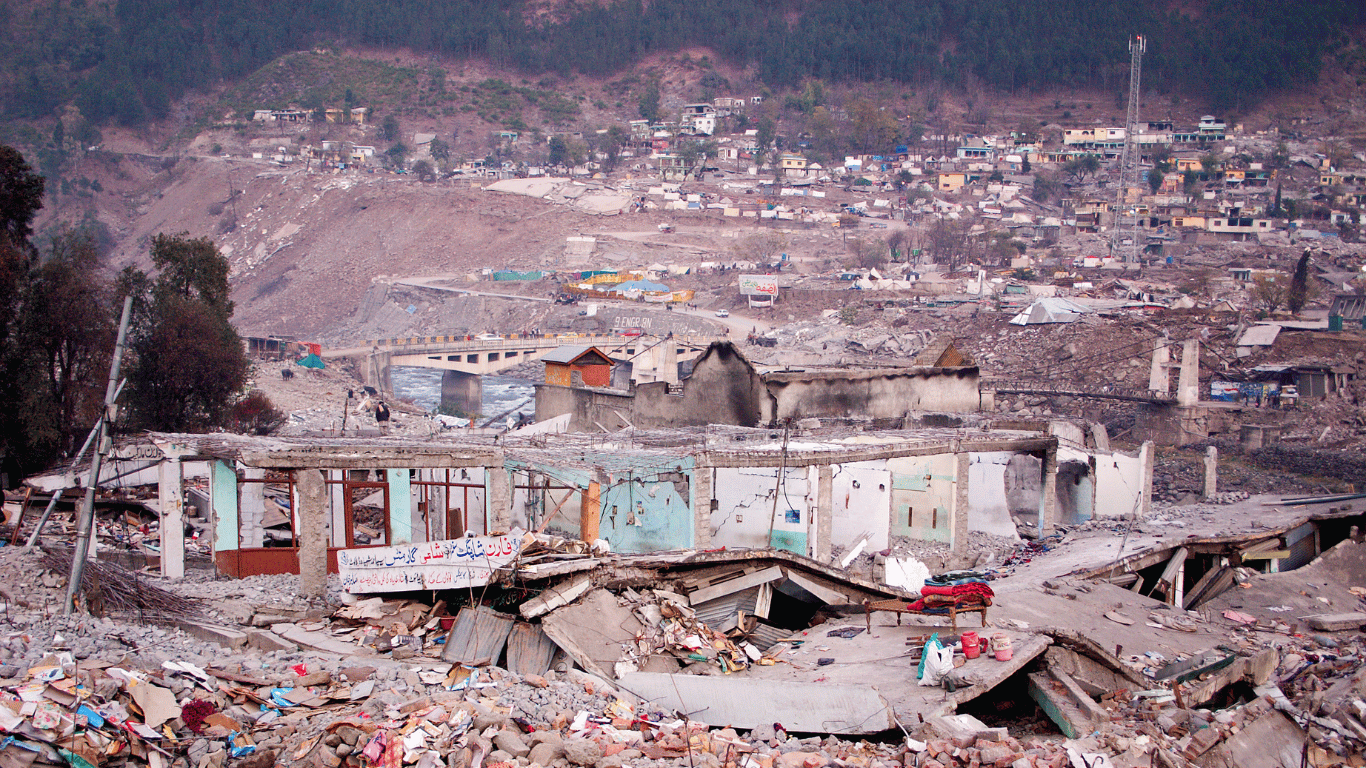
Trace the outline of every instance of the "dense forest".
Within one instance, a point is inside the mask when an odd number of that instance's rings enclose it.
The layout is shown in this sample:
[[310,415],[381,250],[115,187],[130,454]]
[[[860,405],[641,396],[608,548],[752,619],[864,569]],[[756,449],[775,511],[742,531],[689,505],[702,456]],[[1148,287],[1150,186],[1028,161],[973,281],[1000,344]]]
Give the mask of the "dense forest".
[[1295,3],[1236,0],[1209,0],[1185,4],[1181,13],[1156,0],[1114,3],[1074,0],[623,0],[607,5],[566,5],[557,21],[530,24],[519,0],[115,0],[56,0],[0,5],[0,92],[6,116],[38,118],[73,100],[88,120],[133,125],[166,116],[172,100],[192,89],[243,76],[280,55],[323,43],[407,48],[459,57],[481,57],[529,73],[611,75],[648,54],[705,45],[733,64],[755,66],[763,82],[778,89],[806,80],[962,84],[972,77],[993,88],[1015,92],[1055,86],[1123,89],[1127,81],[1127,40],[1132,33],[1149,36],[1144,85],[1201,99],[1212,109],[1246,108],[1273,91],[1316,79],[1322,55],[1346,27],[1362,24],[1366,14],[1358,0],[1307,0]]

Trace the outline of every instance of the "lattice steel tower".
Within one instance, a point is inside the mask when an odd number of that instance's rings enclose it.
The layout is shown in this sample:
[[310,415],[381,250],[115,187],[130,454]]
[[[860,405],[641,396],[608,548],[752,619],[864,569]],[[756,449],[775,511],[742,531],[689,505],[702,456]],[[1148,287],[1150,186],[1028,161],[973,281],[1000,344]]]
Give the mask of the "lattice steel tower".
[[[1142,180],[1138,178],[1139,150],[1137,139],[1142,56],[1146,46],[1146,39],[1142,35],[1131,38],[1129,46],[1131,55],[1130,80],[1124,146],[1119,161],[1119,183],[1116,195],[1115,217],[1111,235],[1110,248],[1112,258],[1122,256],[1125,262],[1137,262],[1139,258],[1139,229],[1137,211],[1126,200],[1127,190]],[[1123,243],[1127,235],[1129,244]]]

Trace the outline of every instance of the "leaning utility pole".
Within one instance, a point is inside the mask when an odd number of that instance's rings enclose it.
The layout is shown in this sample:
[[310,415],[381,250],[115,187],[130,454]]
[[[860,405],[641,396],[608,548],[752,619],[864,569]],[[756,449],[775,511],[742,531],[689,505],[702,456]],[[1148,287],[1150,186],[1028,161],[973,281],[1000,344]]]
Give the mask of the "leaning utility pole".
[[[1141,62],[1146,46],[1146,39],[1140,35],[1130,40],[1131,63],[1129,96],[1125,128],[1125,142],[1119,162],[1119,180],[1111,235],[1110,252],[1112,257],[1118,257],[1122,254],[1125,262],[1137,262],[1139,258],[1139,231],[1137,211],[1127,207],[1127,193],[1129,188],[1143,180],[1138,178],[1139,155],[1138,134]],[[1127,234],[1130,241],[1126,250],[1124,240]]]
[[109,449],[109,425],[115,417],[115,404],[119,390],[118,377],[130,318],[133,299],[130,294],[125,299],[104,402],[104,409],[97,426],[98,433],[83,505],[79,511],[75,547],[68,583],[66,598],[63,605],[63,615],[69,615],[80,587],[86,559],[90,551],[90,541],[94,524],[94,502],[103,460]]

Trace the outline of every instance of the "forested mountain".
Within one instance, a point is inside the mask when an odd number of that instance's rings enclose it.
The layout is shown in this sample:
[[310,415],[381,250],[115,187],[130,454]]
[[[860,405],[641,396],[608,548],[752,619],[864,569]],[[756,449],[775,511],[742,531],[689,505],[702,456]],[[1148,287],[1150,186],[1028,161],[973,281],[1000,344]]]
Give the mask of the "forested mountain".
[[1195,0],[1179,7],[1157,0],[678,0],[636,0],[562,5],[552,21],[539,21],[522,0],[58,0],[25,3],[10,1],[0,5],[0,93],[6,117],[44,117],[73,100],[88,120],[134,125],[166,115],[171,101],[187,91],[240,77],[282,54],[324,43],[406,48],[458,57],[480,57],[524,71],[611,75],[648,54],[705,45],[733,64],[753,66],[771,87],[787,87],[808,79],[960,84],[971,77],[1006,91],[1036,90],[1050,86],[1124,88],[1127,81],[1127,40],[1132,33],[1149,36],[1144,85],[1203,98],[1211,109],[1249,107],[1268,92],[1316,79],[1323,53],[1366,16],[1360,0],[1303,0],[1291,3],[1262,0]]

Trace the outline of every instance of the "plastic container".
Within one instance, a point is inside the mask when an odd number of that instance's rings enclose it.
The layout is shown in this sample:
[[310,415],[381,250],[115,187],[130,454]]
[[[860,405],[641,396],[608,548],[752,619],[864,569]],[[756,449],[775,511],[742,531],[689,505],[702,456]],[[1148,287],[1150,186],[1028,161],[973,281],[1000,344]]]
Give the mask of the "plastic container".
[[1006,634],[997,632],[992,635],[990,646],[994,654],[997,661],[1010,661],[1013,656],[1013,650],[1011,640]]
[[974,659],[980,656],[981,647],[978,635],[974,632],[964,632],[961,638],[961,643],[964,654],[967,659]]

